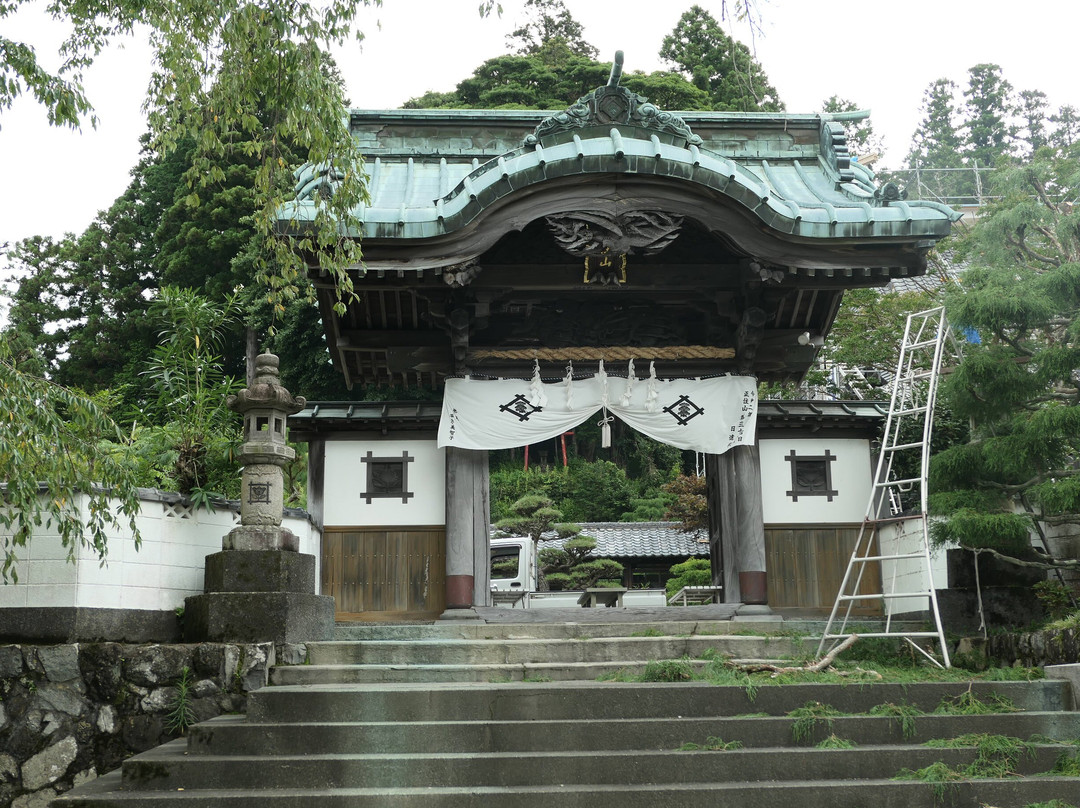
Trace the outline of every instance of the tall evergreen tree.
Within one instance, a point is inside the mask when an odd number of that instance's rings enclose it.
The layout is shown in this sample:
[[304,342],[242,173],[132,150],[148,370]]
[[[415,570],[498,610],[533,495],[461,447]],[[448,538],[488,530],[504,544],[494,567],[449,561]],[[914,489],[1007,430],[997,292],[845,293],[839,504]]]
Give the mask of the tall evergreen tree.
[[[959,113],[955,99],[956,85],[948,79],[940,78],[934,82],[924,91],[920,123],[905,161],[910,168],[919,169],[917,194],[945,201],[956,201],[960,195],[973,192],[973,183],[967,183],[967,176],[955,171],[963,166],[962,142],[957,130]],[[924,174],[921,169],[929,169]]]
[[683,14],[675,28],[663,41],[660,56],[689,78],[695,86],[709,94],[711,109],[733,111],[782,111],[784,107],[775,88],[771,85],[763,69],[745,45],[729,37],[714,18],[699,5],[695,5]]
[[[1026,556],[1033,523],[1080,535],[1080,308],[1080,209],[1071,203],[1080,193],[1080,153],[1075,148],[1064,151],[1041,150],[1029,164],[998,170],[993,181],[1002,199],[988,208],[975,227],[973,249],[959,289],[947,297],[950,321],[978,331],[981,342],[967,347],[958,369],[944,380],[943,393],[956,414],[973,419],[975,429],[970,443],[955,446],[934,458],[931,473],[932,507],[946,518],[934,530],[938,539],[1015,558]],[[1080,568],[1078,559],[1050,555],[1038,562]]]
[[1043,146],[1048,143],[1048,134],[1046,130],[1048,102],[1046,94],[1037,90],[1027,90],[1019,92],[1019,112],[1023,125],[1020,136],[1025,144],[1024,157],[1030,158]]
[[515,53],[522,55],[536,54],[546,44],[558,40],[567,46],[571,53],[594,60],[598,54],[597,49],[585,40],[583,27],[571,14],[562,0],[526,0],[524,6],[528,16],[528,20],[506,37],[507,45],[513,48]]
[[963,127],[965,134],[964,156],[969,165],[988,167],[996,166],[1013,152],[1016,130],[1012,122],[1016,109],[1012,85],[1002,77],[1000,66],[983,62],[969,69],[968,84],[964,92],[964,110]]
[[1054,129],[1049,138],[1050,143],[1057,149],[1067,149],[1080,141],[1080,115],[1072,105],[1063,105],[1055,115],[1050,116],[1049,121],[1054,125]]

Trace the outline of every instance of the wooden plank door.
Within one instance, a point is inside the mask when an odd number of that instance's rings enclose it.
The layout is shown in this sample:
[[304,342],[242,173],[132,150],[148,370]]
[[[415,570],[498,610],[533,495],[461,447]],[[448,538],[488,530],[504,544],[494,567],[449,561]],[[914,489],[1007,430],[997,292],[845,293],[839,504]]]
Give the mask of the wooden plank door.
[[[766,526],[765,534],[767,578],[769,605],[775,607],[798,607],[824,612],[832,609],[860,529],[857,525],[828,527],[793,526]],[[881,592],[880,566],[867,563],[858,592],[862,594]],[[856,601],[851,613],[863,616],[881,615],[881,602],[877,601]]]
[[322,594],[334,597],[337,620],[378,620],[423,619],[438,617],[445,609],[445,529],[441,527],[332,527],[324,529],[322,543]]

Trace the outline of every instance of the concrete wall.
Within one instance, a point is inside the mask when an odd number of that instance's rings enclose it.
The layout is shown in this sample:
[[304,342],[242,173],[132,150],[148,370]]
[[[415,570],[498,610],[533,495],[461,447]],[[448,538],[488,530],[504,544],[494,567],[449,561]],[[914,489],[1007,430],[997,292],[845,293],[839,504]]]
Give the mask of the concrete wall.
[[[872,471],[869,442],[863,439],[790,437],[786,438],[764,438],[759,441],[764,521],[768,525],[785,524],[833,524],[860,523],[863,519],[871,490]],[[826,450],[837,459],[831,462],[832,487],[837,493],[830,501],[827,497],[800,495],[795,500],[786,493],[792,489],[791,464],[786,458],[793,449],[797,456],[822,456]]]
[[[921,552],[923,539],[920,519],[895,519],[879,523],[877,534],[879,551],[883,556]],[[885,592],[903,592],[926,591],[930,587],[923,559],[902,559],[881,562],[882,581]],[[886,609],[889,614],[902,614],[930,610],[929,596],[886,600]],[[934,589],[944,589],[949,585],[946,552],[938,548],[931,556],[930,572]]]
[[[20,559],[15,568],[19,583],[0,586],[0,608],[37,608],[54,607],[164,611],[172,611],[183,606],[185,597],[202,593],[205,555],[221,550],[223,536],[239,522],[239,513],[230,507],[217,507],[212,513],[204,509],[194,510],[178,501],[176,496],[148,490],[143,493],[137,524],[143,541],[137,549],[129,530],[114,530],[109,536],[107,561],[101,563],[94,552],[84,547],[73,549],[73,564],[55,529],[43,528],[35,533],[28,546],[20,551]],[[307,519],[293,512],[282,523],[300,537],[300,551],[320,558],[320,536]],[[82,499],[76,506],[86,507]]]
[[[394,439],[378,440],[364,439],[360,440],[330,440],[326,441],[323,510],[323,524],[329,526],[394,526],[399,525],[432,526],[445,524],[445,452],[437,447],[434,439]],[[369,451],[373,457],[401,458],[404,451],[413,459],[408,464],[408,489],[413,495],[403,502],[401,497],[372,498],[370,504],[365,496],[367,483],[367,464],[362,460]]]

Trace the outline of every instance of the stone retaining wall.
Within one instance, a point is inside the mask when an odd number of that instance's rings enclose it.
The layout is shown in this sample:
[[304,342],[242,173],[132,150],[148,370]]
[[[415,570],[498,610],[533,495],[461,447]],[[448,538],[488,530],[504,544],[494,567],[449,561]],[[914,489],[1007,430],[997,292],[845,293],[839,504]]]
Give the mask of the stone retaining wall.
[[1080,662],[1080,630],[1063,630],[1005,634],[988,637],[987,650],[988,656],[999,664],[1011,665],[1017,662],[1024,666],[1033,667],[1061,664],[1071,664]]
[[[272,643],[245,645],[214,644],[164,645],[133,645],[117,643],[86,643],[44,646],[0,645],[0,806],[15,808],[43,808],[59,793],[118,766],[127,757],[179,736],[169,725],[169,714],[177,705],[177,686],[185,668],[189,671],[190,706],[196,721],[245,710],[247,693],[265,685],[276,653]],[[303,655],[302,648],[281,649],[283,656]]]

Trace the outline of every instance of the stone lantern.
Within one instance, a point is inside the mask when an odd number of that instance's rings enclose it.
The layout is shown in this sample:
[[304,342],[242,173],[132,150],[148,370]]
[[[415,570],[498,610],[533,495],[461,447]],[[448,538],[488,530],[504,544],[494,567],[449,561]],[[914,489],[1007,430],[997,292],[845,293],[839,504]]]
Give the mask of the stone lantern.
[[190,641],[245,642],[300,642],[329,638],[334,620],[334,599],[316,594],[316,557],[299,552],[299,537],[281,525],[283,509],[283,467],[296,456],[286,442],[286,417],[300,411],[306,404],[304,397],[293,397],[279,382],[277,355],[258,355],[253,385],[227,400],[228,407],[244,416],[244,439],[237,456],[242,469],[241,523],[222,538],[222,551],[206,556],[203,594],[185,599],[185,636]]
[[283,503],[283,467],[295,458],[295,451],[286,445],[286,418],[305,408],[305,397],[291,395],[279,382],[279,358],[272,354],[262,354],[257,357],[253,384],[227,400],[228,408],[244,417],[243,442],[236,457],[243,467],[241,492],[241,525],[230,532],[222,542],[225,550],[299,550],[298,538],[289,530],[281,527]]

